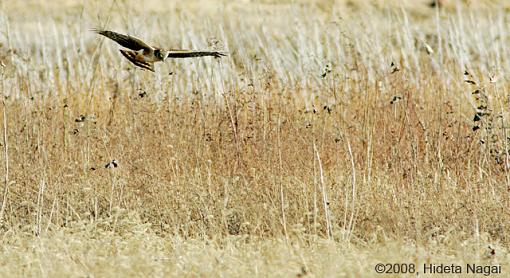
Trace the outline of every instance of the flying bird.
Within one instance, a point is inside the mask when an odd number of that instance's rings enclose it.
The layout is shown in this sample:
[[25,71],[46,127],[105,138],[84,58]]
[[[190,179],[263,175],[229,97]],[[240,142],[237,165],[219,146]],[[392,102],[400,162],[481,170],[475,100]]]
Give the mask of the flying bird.
[[217,51],[204,51],[182,50],[167,50],[157,47],[148,45],[140,39],[129,35],[125,35],[111,31],[99,29],[94,29],[93,31],[100,35],[102,35],[116,42],[127,49],[119,49],[122,55],[135,65],[144,69],[154,72],[154,62],[162,62],[169,58],[186,58],[195,57],[212,56],[216,58],[219,58],[227,55]]

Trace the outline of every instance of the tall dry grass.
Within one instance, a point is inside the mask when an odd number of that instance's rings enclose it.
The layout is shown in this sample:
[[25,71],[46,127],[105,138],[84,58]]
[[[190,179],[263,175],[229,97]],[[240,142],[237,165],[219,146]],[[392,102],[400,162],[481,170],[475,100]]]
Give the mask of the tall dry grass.
[[[299,264],[313,259],[316,246],[326,239],[334,246],[349,244],[352,251],[395,241],[432,250],[437,246],[445,246],[445,251],[468,245],[482,255],[488,243],[499,247],[496,260],[505,261],[509,237],[509,140],[508,47],[508,17],[502,5],[451,6],[444,10],[393,5],[344,4],[327,2],[294,4],[201,2],[167,4],[153,0],[146,11],[138,10],[132,1],[88,2],[65,1],[65,8],[53,9],[28,0],[23,8],[14,3],[2,3],[0,47],[3,108],[2,203],[1,224],[4,243],[26,251],[39,250],[53,254],[54,250],[23,245],[35,235],[46,245],[63,240],[61,233],[87,238],[107,235],[120,244],[135,234],[157,239],[176,238],[185,242],[210,242],[218,251],[228,247],[233,237],[266,245],[276,240],[310,247]],[[165,47],[201,49],[211,48],[229,51],[228,59],[173,60],[158,66],[156,75],[136,69],[119,55],[117,45],[88,31],[96,25],[133,34]],[[104,168],[113,159],[118,160],[118,168]],[[36,275],[53,273],[42,266],[42,272],[27,272]],[[327,275],[318,264],[314,275]],[[91,271],[95,266],[85,263],[81,271]],[[274,242],[276,252],[284,246]]]

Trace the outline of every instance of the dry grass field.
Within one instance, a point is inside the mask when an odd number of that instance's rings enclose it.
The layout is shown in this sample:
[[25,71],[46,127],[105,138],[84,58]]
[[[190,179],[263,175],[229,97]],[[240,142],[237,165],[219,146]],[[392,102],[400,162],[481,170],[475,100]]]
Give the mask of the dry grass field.
[[[422,277],[424,264],[460,265],[463,272],[439,277],[486,277],[481,274],[468,274],[466,264],[502,267],[498,277],[510,277],[510,15],[507,1],[446,1],[440,9],[430,8],[427,1],[261,1],[132,1],[25,0],[0,2],[0,151],[0,276],[5,277],[169,277],[396,277],[398,273],[377,274],[376,264],[413,263]],[[120,55],[117,44],[90,31],[99,27],[131,34],[163,47],[228,51],[228,57],[169,60],[156,65],[155,74],[135,67]],[[114,159],[119,167],[104,167]]]

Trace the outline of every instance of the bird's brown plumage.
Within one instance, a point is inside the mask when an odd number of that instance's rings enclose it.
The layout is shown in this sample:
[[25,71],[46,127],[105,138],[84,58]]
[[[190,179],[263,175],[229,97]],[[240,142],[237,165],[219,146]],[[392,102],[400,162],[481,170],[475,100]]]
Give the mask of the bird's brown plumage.
[[146,62],[141,59],[138,55],[141,55],[134,51],[124,50],[120,49],[122,50],[119,50],[124,57],[125,57],[131,62],[135,65],[137,66],[148,70],[154,72],[154,63],[152,62]]
[[140,39],[133,36],[120,34],[116,32],[105,30],[93,30],[97,33],[113,40],[122,46],[132,50],[138,51],[143,49],[144,50],[151,50],[154,48],[148,45]]

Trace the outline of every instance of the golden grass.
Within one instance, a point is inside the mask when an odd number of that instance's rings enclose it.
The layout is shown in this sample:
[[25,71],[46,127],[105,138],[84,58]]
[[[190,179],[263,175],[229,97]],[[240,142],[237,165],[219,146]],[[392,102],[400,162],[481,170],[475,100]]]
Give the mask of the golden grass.
[[[68,9],[35,9],[36,1],[23,10],[16,5],[4,7],[0,54],[2,63],[0,88],[5,96],[0,117],[2,125],[2,209],[0,214],[2,241],[1,276],[100,276],[153,274],[157,276],[376,276],[374,264],[410,262],[503,264],[507,271],[510,218],[509,138],[508,51],[508,20],[500,6],[462,7],[460,11],[427,9],[426,5],[401,9],[368,5],[319,4],[221,3],[178,3],[145,12],[133,9],[134,1],[115,1],[105,5],[95,1],[84,5],[70,1]],[[158,66],[156,74],[140,71],[121,58],[115,44],[89,32],[95,25],[133,34],[163,46],[200,49],[213,48],[229,51],[230,57],[221,59],[174,60]],[[118,160],[117,168],[104,168],[113,159]]]
[[[219,241],[204,239],[186,239],[180,236],[162,237],[151,232],[147,225],[140,223],[138,219],[124,213],[121,222],[130,230],[123,233],[114,233],[102,228],[102,224],[107,224],[105,220],[94,223],[76,222],[70,227],[62,228],[54,234],[37,238],[17,235],[10,240],[4,240],[2,247],[2,259],[0,273],[3,277],[47,276],[52,277],[81,276],[103,277],[122,276],[197,277],[225,276],[232,277],[246,276],[277,277],[375,277],[382,276],[393,277],[393,275],[375,273],[374,266],[378,263],[415,263],[419,272],[423,268],[422,264],[439,263],[461,265],[476,263],[483,265],[502,265],[504,270],[508,269],[509,256],[501,245],[491,245],[489,250],[488,238],[484,236],[468,241],[457,241],[456,237],[448,238],[440,242],[430,242],[427,247],[417,246],[409,242],[400,240],[379,244],[364,246],[342,242],[335,242],[319,239],[311,243],[295,240],[289,245],[282,239],[260,238],[249,236],[228,236]],[[496,251],[496,256],[489,255],[492,249]]]

